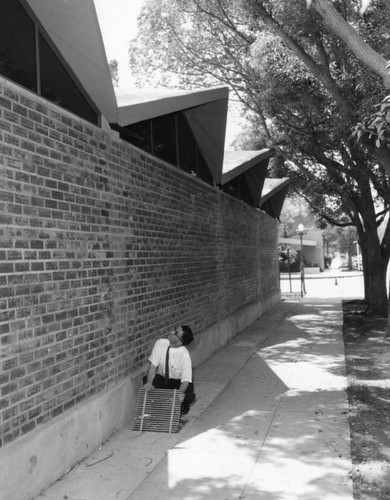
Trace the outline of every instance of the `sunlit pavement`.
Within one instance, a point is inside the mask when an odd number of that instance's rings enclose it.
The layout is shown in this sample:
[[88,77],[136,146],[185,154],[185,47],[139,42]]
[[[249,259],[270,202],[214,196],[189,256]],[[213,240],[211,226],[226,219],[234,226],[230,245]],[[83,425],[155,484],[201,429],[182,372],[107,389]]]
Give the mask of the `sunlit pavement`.
[[352,500],[351,468],[344,354],[341,330],[342,324],[341,298],[361,298],[362,276],[345,278],[324,277],[308,281],[304,298],[291,295],[195,370],[198,401],[191,410],[188,422],[178,434],[132,432],[132,424],[118,433],[91,456],[45,492],[38,496],[38,500],[112,500],[201,500],[205,499],[326,500]]
[[280,286],[284,297],[301,295],[301,289],[306,291],[305,295],[308,297],[336,297],[341,299],[350,298],[363,298],[364,294],[364,285],[362,272],[354,271],[350,271],[344,272],[336,270],[328,270],[317,274],[306,274],[304,277],[304,284],[301,288],[301,279],[300,274],[294,274],[290,275],[286,274],[281,275]]

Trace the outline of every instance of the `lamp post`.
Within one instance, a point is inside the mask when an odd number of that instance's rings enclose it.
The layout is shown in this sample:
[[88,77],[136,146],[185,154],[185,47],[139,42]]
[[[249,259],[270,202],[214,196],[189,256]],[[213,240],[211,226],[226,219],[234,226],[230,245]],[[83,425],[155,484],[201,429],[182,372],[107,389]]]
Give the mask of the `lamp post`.
[[357,263],[357,269],[358,271],[362,270],[362,266],[360,253],[359,248],[359,241],[354,241],[353,243],[357,244],[356,245]]
[[290,260],[290,249],[291,248],[287,247],[287,257],[288,269],[289,281],[290,289],[290,293],[292,293],[292,286],[291,277]]
[[302,298],[305,293],[306,295],[305,285],[304,266],[303,245],[303,237],[304,227],[302,223],[301,222],[298,226],[298,233],[300,237],[300,259],[301,279],[301,296]]

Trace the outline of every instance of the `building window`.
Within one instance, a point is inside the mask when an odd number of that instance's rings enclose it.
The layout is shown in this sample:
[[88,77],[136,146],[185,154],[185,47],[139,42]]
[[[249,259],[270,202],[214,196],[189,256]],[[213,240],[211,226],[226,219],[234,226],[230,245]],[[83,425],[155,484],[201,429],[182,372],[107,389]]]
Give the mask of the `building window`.
[[211,185],[213,185],[214,179],[200,149],[189,125],[183,113],[179,112],[165,115],[159,117],[129,125],[125,127],[121,127],[115,124],[110,125],[113,129],[118,131],[122,139],[159,158],[187,172],[192,175],[201,179]]
[[0,74],[9,79],[14,81],[37,93],[36,51],[35,36],[35,25],[19,2],[14,0],[2,0],[0,10]]
[[212,185],[213,183],[213,178],[203,156],[186,118],[183,113],[178,113],[178,140],[179,146],[180,166],[188,172],[202,179],[206,182]]
[[179,113],[178,119],[178,135],[179,151],[180,165],[182,169],[189,173],[193,175],[197,175],[197,165],[198,147],[196,142],[185,118],[182,113]]
[[92,123],[97,123],[97,118],[96,114],[72,79],[51,48],[41,35],[39,36],[40,58],[41,90],[41,96],[74,113]]
[[240,175],[223,185],[222,190],[228,194],[254,207],[254,201],[250,191],[249,187],[245,178],[243,175]]
[[176,131],[176,119],[175,114],[168,114],[152,119],[152,154],[173,165],[178,166],[177,144]]
[[121,127],[112,124],[111,128],[119,132],[121,138],[126,141],[143,150],[144,151],[152,154],[152,125],[151,120],[144,120],[146,121],[139,122],[130,126],[125,127]]
[[1,0],[0,5],[0,74],[92,123],[98,124],[98,113],[83,94],[80,84],[76,84],[74,79],[44,37],[41,27],[31,18],[19,0]]

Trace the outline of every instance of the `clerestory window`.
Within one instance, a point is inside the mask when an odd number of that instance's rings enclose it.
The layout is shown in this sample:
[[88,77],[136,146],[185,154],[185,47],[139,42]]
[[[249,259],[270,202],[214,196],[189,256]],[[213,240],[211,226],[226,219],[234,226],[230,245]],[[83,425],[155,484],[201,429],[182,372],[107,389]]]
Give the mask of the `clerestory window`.
[[213,177],[184,114],[182,111],[165,115],[122,127],[112,124],[111,127],[119,132],[121,138],[147,152],[167,162],[212,185],[214,181]]
[[92,123],[98,124],[98,113],[75,77],[52,45],[47,35],[37,21],[31,17],[22,4],[21,0],[0,0],[0,74]]
[[247,181],[243,175],[239,175],[228,182],[222,186],[222,190],[228,194],[252,206],[256,205],[255,204],[248,185]]

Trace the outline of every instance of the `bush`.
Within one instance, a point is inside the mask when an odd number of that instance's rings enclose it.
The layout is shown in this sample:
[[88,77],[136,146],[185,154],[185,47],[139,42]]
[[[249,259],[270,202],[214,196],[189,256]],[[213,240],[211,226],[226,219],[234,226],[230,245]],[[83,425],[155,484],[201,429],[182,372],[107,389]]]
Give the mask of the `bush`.
[[300,272],[300,253],[296,249],[289,247],[285,245],[279,245],[279,268],[280,272],[288,272],[290,269],[290,272]]

